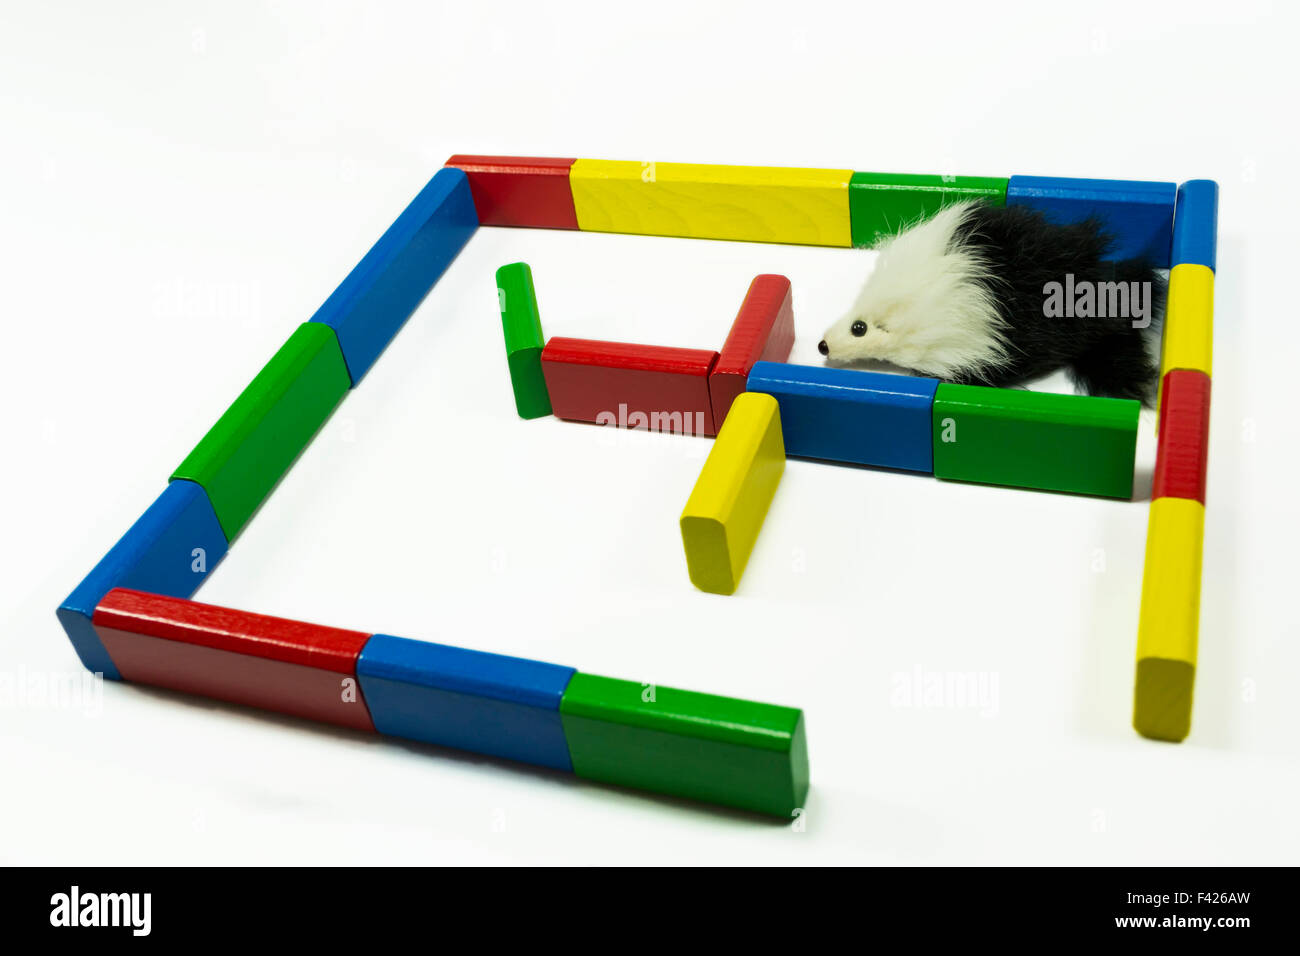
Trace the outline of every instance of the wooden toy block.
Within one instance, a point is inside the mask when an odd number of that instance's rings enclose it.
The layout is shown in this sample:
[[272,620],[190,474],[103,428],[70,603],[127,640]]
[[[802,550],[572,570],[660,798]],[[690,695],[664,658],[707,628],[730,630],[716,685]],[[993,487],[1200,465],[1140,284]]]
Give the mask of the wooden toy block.
[[1168,268],[1170,264],[1173,230],[1174,210],[1177,186],[1170,182],[1127,181],[1028,176],[1011,176],[1006,195],[1006,206],[1025,205],[1044,211],[1052,220],[1065,224],[1098,217],[1115,239],[1107,258],[1119,261],[1139,257],[1147,258],[1154,268]]
[[1183,740],[1190,730],[1198,635],[1204,515],[1204,504],[1192,499],[1165,497],[1151,501],[1139,624],[1133,726],[1144,737],[1175,742]]
[[95,608],[111,589],[122,587],[184,598],[189,597],[227,552],[227,541],[204,489],[191,481],[173,481],[87,575],[57,610],[57,616],[85,668],[102,674],[106,679],[122,679],[92,624]]
[[1217,254],[1217,222],[1219,187],[1214,180],[1191,180],[1180,185],[1177,192],[1173,231],[1172,265],[1193,264],[1215,270]]
[[709,379],[709,386],[714,426],[720,430],[734,399],[746,390],[749,373],[756,361],[783,362],[788,360],[794,341],[794,332],[791,285],[787,277],[776,275],[759,275],[752,281]]
[[701,591],[729,595],[736,590],[783,472],[786,460],[777,401],[768,394],[744,393],[737,398],[713,446],[681,516],[680,523],[690,579]]
[[577,230],[578,225],[569,178],[574,159],[461,155],[453,155],[444,165],[463,170],[468,178],[480,225],[528,227]]
[[1161,366],[1162,376],[1174,369],[1189,369],[1211,374],[1212,368],[1213,320],[1215,274],[1208,266],[1193,264],[1178,264],[1171,269],[1165,319],[1162,337]]
[[571,166],[570,181],[579,226],[582,230],[650,235],[789,243],[847,247],[851,244],[848,186],[852,170],[760,167],[579,159]]
[[715,435],[707,380],[719,353],[701,350],[627,344],[568,338],[552,338],[544,347],[541,358],[546,385],[555,416],[564,419],[685,434]]
[[788,819],[802,807],[808,788],[808,763],[802,710],[598,676],[579,672],[574,674],[559,706],[574,770],[579,777],[717,803]]
[[334,331],[324,324],[308,322],[298,328],[175,471],[171,478],[191,480],[201,485],[207,493],[228,541],[235,537],[349,389],[350,380]]
[[870,247],[933,215],[945,206],[968,201],[979,201],[998,206],[1005,205],[1008,182],[1005,178],[854,172],[850,180],[849,197],[852,227],[852,242],[855,247]]
[[374,635],[361,653],[357,670],[376,728],[381,733],[571,772],[572,768],[559,711],[561,698],[574,670],[557,665],[378,634]]
[[759,362],[754,365],[747,383],[750,391],[770,394],[778,400],[783,438],[787,455],[926,472],[933,472],[933,445],[931,435],[931,408],[939,380],[858,370]]
[[946,479],[1131,499],[1140,402],[1133,400],[1066,394],[1047,393],[939,383],[933,405],[934,474]]
[[124,679],[366,731],[375,730],[356,673],[356,661],[370,634],[309,624],[126,589],[115,589],[107,594],[95,611],[93,622]]
[[510,374],[517,412],[521,418],[530,419],[551,415],[552,409],[541,365],[541,354],[545,344],[530,266],[521,262],[502,266],[496,272],[497,289]]
[[1211,379],[1202,371],[1178,369],[1165,374],[1162,384],[1157,453],[1152,498],[1171,497],[1193,499],[1205,505],[1205,494],[1208,452]]
[[468,180],[463,170],[441,168],[312,317],[311,322],[323,323],[336,331],[353,387],[359,382],[479,226]]

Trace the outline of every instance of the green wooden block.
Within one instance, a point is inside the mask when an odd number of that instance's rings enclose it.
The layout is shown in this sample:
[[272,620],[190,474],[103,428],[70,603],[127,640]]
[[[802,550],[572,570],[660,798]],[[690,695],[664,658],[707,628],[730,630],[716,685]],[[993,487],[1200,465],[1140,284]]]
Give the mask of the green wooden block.
[[999,207],[1005,204],[1008,179],[1004,178],[855,172],[850,180],[849,195],[852,243],[856,247],[869,247],[933,215],[946,205],[972,200],[980,200]]
[[227,539],[232,541],[351,386],[350,379],[334,330],[325,324],[308,322],[300,325],[171,476],[173,480],[188,479],[199,483],[207,492]]
[[1132,400],[942,383],[938,387],[933,407],[934,473],[939,478],[1131,499],[1140,402]]
[[579,673],[573,675],[559,706],[575,774],[588,779],[706,801],[787,818],[802,806],[808,789],[808,763],[802,710]]
[[509,367],[517,411],[521,418],[530,419],[551,415],[552,408],[542,371],[541,358],[544,339],[531,271],[526,263],[519,262],[500,267],[496,273],[499,301]]

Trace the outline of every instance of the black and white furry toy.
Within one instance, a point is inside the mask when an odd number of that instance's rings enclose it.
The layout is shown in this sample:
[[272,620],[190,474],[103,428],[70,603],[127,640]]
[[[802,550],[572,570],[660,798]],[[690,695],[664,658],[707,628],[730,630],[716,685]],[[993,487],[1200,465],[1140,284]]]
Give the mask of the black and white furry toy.
[[1165,281],[1143,260],[1103,261],[1111,240],[1097,219],[1057,226],[1031,208],[967,203],[953,205],[885,242],[873,270],[850,311],[828,329],[818,349],[834,365],[877,360],[947,381],[1006,387],[1064,368],[1091,394],[1153,401],[1159,375],[1147,332],[1156,330],[1164,309]]

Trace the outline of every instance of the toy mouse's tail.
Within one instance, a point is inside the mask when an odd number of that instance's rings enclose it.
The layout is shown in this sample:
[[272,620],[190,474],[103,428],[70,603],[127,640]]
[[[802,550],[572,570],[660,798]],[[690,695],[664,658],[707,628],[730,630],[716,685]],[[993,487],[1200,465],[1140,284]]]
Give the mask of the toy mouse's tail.
[[1074,378],[1089,394],[1139,400],[1147,406],[1154,404],[1158,386],[1158,365],[1154,353],[1164,313],[1167,289],[1165,280],[1146,261],[1135,259],[1116,263],[1114,267],[1115,301],[1128,306],[1109,318],[1092,320],[1104,324],[1103,329],[1074,363],[1071,371]]

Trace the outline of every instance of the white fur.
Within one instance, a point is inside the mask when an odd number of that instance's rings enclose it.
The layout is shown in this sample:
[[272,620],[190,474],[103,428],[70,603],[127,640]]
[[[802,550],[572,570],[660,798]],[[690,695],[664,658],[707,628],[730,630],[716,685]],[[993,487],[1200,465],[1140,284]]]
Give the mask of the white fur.
[[[968,213],[971,203],[946,207],[930,219],[893,237],[880,247],[876,264],[850,311],[825,332],[829,361],[836,365],[865,360],[882,360],[930,376],[949,377],[958,372],[987,371],[1006,362],[1008,348],[994,299],[983,282],[975,281],[988,275],[987,265],[980,257],[976,246],[953,244],[954,233]],[[860,338],[850,332],[854,321],[865,321],[869,330]]]

